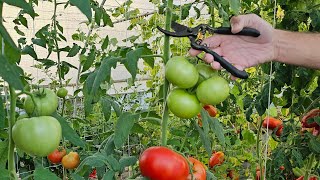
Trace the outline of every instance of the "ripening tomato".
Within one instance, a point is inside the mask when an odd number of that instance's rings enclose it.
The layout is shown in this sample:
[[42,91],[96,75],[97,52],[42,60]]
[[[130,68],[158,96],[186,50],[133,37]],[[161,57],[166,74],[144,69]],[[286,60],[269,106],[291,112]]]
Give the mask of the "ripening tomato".
[[284,166],[280,166],[279,168],[281,171],[285,170],[285,167]]
[[78,153],[76,152],[70,152],[70,153],[66,155],[63,157],[61,162],[63,167],[66,169],[73,169],[77,168],[80,163],[80,158]]
[[[218,112],[216,108],[212,105],[204,105],[203,107],[208,113],[211,117],[215,117],[216,116]],[[199,118],[201,118],[201,114],[199,112],[198,117]]]
[[197,97],[201,103],[209,105],[209,104],[214,105],[218,104],[224,101],[229,95],[230,90],[228,82],[223,78],[219,76],[214,76],[204,81],[197,87],[196,92]]
[[310,111],[302,118],[301,123],[303,128],[311,128],[319,126],[317,123],[317,122],[308,123],[308,120],[315,117],[320,116],[320,109],[313,109]]
[[[318,180],[318,178],[314,176],[313,177],[309,177],[309,180]],[[295,180],[304,180],[304,176],[300,176],[300,177]]]
[[[282,125],[282,121],[278,119],[271,117],[265,117],[264,121],[263,122],[263,127],[266,128],[267,128],[267,124],[268,126],[268,128],[272,130],[281,125]],[[269,123],[268,125],[268,121],[269,119]]]
[[280,125],[277,130],[276,133],[277,136],[281,136],[281,135],[283,131],[283,127],[284,126]]
[[151,180],[172,180],[170,179],[179,180],[186,180],[189,174],[189,166],[187,160],[181,155],[166,147],[158,146],[153,146],[155,147],[150,147],[144,151],[141,155],[139,159],[139,165],[142,176],[149,178]]
[[52,115],[53,112],[55,112],[58,106],[58,98],[54,91],[51,90],[47,88],[40,88],[39,90],[33,93],[34,99],[36,105],[36,109],[31,97],[29,95],[26,99],[24,103],[24,108],[26,112],[30,115],[41,116],[48,116]]
[[66,150],[62,147],[58,147],[58,148],[53,151],[53,152],[48,155],[48,158],[51,163],[56,164],[60,163],[62,159],[66,154]]
[[165,76],[168,81],[177,87],[186,89],[195,86],[198,81],[199,75],[199,74],[195,66],[188,61],[185,57],[179,56],[175,56],[168,60],[168,61],[165,66]]
[[[189,161],[192,166],[193,175],[193,179],[192,180],[206,180],[206,170],[204,165],[203,164],[203,163],[196,159],[191,157],[188,158]],[[191,180],[192,176],[191,177],[191,173],[190,175],[189,173],[188,180]]]
[[188,93],[186,90],[178,88],[176,88],[170,92],[167,98],[167,104],[169,109],[172,113],[178,117],[183,118],[190,118],[194,117],[201,111],[201,107],[200,103],[197,98],[196,95]]
[[209,167],[212,168],[217,165],[221,165],[224,161],[224,153],[221,151],[217,151],[219,152],[214,152],[210,158],[209,163]]
[[49,116],[42,116],[38,117],[26,118],[20,120],[16,122],[12,129],[12,137],[15,143],[16,147],[31,155],[42,157],[46,156],[55,150],[59,145],[62,135],[62,131],[60,123],[53,117]]

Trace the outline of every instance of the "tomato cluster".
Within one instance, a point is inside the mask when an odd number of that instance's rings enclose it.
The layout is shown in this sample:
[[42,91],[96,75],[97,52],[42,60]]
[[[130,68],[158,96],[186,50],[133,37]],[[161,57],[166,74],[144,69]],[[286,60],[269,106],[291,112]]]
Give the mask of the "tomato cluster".
[[[170,179],[181,180],[206,180],[206,170],[205,166],[201,162],[196,159],[191,157],[187,158],[184,157],[180,154],[166,147],[159,146],[155,146],[147,149],[142,153],[139,159],[139,165],[142,176],[149,178],[151,180],[166,180]],[[190,170],[192,170],[192,174],[190,174]]]
[[72,151],[67,154],[66,150],[63,147],[59,147],[56,149],[47,156],[50,162],[54,164],[59,164],[61,163],[64,168],[67,169],[73,169],[77,167],[80,163],[80,158],[78,153]]
[[[202,64],[194,65],[188,61],[185,57],[179,56],[175,56],[170,59],[166,64],[165,69],[165,75],[167,80],[176,87],[169,94],[167,98],[167,104],[169,109],[172,113],[178,117],[183,118],[193,118],[199,114],[203,105],[215,105],[220,103],[224,101],[229,95],[230,88],[228,82],[222,77],[218,76],[217,71],[213,70],[209,65]],[[193,89],[196,92],[192,92]]]

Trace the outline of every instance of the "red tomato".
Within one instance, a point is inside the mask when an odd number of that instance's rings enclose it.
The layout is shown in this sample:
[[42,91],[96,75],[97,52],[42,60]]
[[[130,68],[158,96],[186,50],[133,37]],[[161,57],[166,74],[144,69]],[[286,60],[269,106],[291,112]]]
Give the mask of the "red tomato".
[[92,179],[96,179],[97,177],[97,173],[96,169],[93,169],[91,173],[89,174],[89,178]]
[[[309,180],[318,180],[318,178],[314,176],[312,177],[310,177]],[[304,178],[304,176],[300,176],[300,177],[295,180],[303,180]]]
[[67,169],[75,169],[80,163],[80,158],[78,153],[76,152],[70,152],[69,154],[63,157],[61,162],[63,167]]
[[[192,165],[193,174],[193,178],[192,180],[206,180],[206,170],[204,165],[198,160],[194,158],[190,157],[188,159],[189,161]],[[191,175],[189,173],[188,180],[191,180]]]
[[[211,117],[215,117],[216,116],[218,112],[216,108],[212,105],[207,105],[203,106],[203,107],[208,113]],[[201,128],[202,126],[202,122],[201,120],[202,118],[200,113],[197,115],[199,119],[198,123]]]
[[58,147],[58,148],[53,151],[53,152],[48,155],[48,159],[49,159],[51,163],[56,164],[60,163],[62,159],[66,154],[66,150],[62,147]]
[[[266,128],[267,128],[267,124],[268,126],[268,128],[272,130],[281,125],[282,125],[282,121],[278,119],[271,117],[266,117],[263,122],[263,127]],[[268,125],[268,121],[269,119],[269,123]]]
[[316,126],[316,128],[315,126],[312,132],[312,133],[314,136],[318,136],[320,133],[320,126]]
[[186,180],[189,174],[189,166],[187,160],[181,155],[166,147],[159,146],[155,146],[147,149],[142,153],[139,160],[139,164],[140,170],[142,175],[149,178],[151,180],[168,180],[172,179],[179,180]]
[[311,122],[313,123],[308,124],[308,119],[313,118],[319,116],[320,116],[320,109],[313,109],[310,111],[302,118],[301,123],[303,128],[311,128],[319,126],[316,122]]
[[227,177],[228,177],[232,180],[239,180],[240,176],[239,178],[239,174],[236,174],[234,170],[229,170],[228,175],[227,173]]
[[285,168],[284,166],[280,166],[279,168],[282,172]]
[[212,168],[217,165],[221,165],[224,161],[224,153],[220,151],[213,153],[211,157],[210,158],[209,163],[209,167]]
[[281,136],[283,130],[283,126],[281,124],[280,127],[277,129],[276,134],[277,136]]

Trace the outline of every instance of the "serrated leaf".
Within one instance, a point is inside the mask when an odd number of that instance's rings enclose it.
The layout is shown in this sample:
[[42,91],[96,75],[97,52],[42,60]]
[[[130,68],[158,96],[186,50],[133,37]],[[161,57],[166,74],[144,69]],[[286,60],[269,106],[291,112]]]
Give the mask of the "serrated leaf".
[[104,180],[113,180],[115,175],[115,172],[111,170],[109,170],[104,174],[103,179]]
[[34,58],[34,59],[38,59],[37,56],[37,55],[33,47],[29,45],[25,46],[22,50],[22,53],[27,54]]
[[109,155],[106,159],[108,163],[112,170],[116,172],[120,170],[120,165],[117,159],[115,159],[113,155]]
[[104,50],[108,47],[109,43],[109,36],[107,35],[104,40],[101,47],[102,49],[103,50]]
[[80,48],[80,46],[76,45],[78,44],[73,43],[73,47],[72,47],[67,55],[67,57],[73,57],[79,52]]
[[0,0],[1,1],[2,1],[10,5],[18,7],[26,11],[30,16],[34,18],[36,15],[32,6],[24,0]]
[[319,154],[320,154],[320,140],[317,140],[317,138],[313,138],[308,142],[310,143],[308,143],[310,148],[314,153]]
[[14,42],[9,34],[1,22],[0,25],[0,32],[1,38],[2,36],[6,44],[10,45],[12,48],[19,52],[20,51],[19,49]]
[[4,169],[6,168],[6,164],[8,156],[8,151],[9,145],[8,141],[1,141],[0,144],[0,169]]
[[73,173],[74,174],[71,174],[72,179],[75,180],[85,180],[85,178],[77,174]]
[[100,26],[101,19],[103,15],[102,12],[102,10],[98,7],[94,9],[96,10],[94,10],[95,12],[95,16],[94,14],[95,18],[94,19],[97,25]]
[[90,22],[92,18],[92,16],[90,1],[88,0],[70,0],[70,4],[77,7],[87,18]]
[[127,70],[128,70],[132,77],[132,81],[135,81],[136,76],[138,69],[138,61],[143,51],[143,48],[139,48],[134,50],[129,51],[126,55],[126,60],[125,58],[124,64]]
[[44,39],[36,38],[37,39],[33,38],[31,39],[33,43],[34,44],[35,44],[44,48],[46,48],[46,41]]
[[229,0],[229,3],[231,11],[234,15],[238,15],[240,10],[241,5],[240,0]]
[[[10,63],[16,63],[20,61],[21,57],[21,53],[20,49],[16,49],[11,46],[7,43],[5,42],[4,46],[4,50],[5,54],[4,54],[7,59],[7,61],[8,59]],[[1,40],[1,35],[0,38]]]
[[211,156],[212,152],[211,145],[211,139],[210,141],[211,137],[210,139],[209,134],[205,134],[204,132],[194,120],[194,123],[196,127],[197,131],[198,130],[202,144],[203,144],[205,149],[208,154],[208,156]]
[[62,128],[62,135],[73,144],[77,146],[79,146],[83,148],[85,147],[85,143],[79,136],[69,125],[65,118],[61,116],[55,112],[53,115],[59,122]]
[[256,142],[256,137],[254,133],[250,130],[243,130],[242,132],[243,140],[249,143],[250,144],[255,144]]
[[33,175],[34,175],[34,179],[37,180],[60,180],[60,178],[58,177],[48,169],[42,168],[36,168]]
[[115,130],[114,143],[117,148],[122,148],[122,145],[126,142],[132,128],[135,122],[138,120],[139,116],[138,114],[132,114],[127,112],[123,112],[125,113],[122,113],[118,120],[116,124]]
[[0,62],[1,66],[0,71],[0,76],[6,81],[13,87],[18,90],[23,90],[24,87],[22,83],[20,78],[20,74],[19,74],[21,71],[18,66],[17,66],[14,64],[10,64],[6,58],[4,56],[0,55]]
[[206,179],[209,180],[217,180],[217,179],[214,175],[213,173],[208,170],[206,170]]
[[105,10],[104,12],[103,10],[103,15],[102,19],[103,17],[103,22],[104,26],[109,25],[107,26],[114,27],[113,23],[110,17]]
[[202,107],[200,114],[201,112],[202,123],[203,129],[205,134],[209,134],[209,121],[212,121],[210,116],[207,111],[203,108]]
[[130,156],[126,157],[122,157],[119,161],[121,169],[121,171],[123,171],[125,167],[132,166],[136,164],[138,160],[137,157],[133,156]]
[[87,166],[96,167],[102,167],[106,165],[107,161],[107,160],[106,156],[100,153],[96,153],[92,155],[87,157],[81,161],[81,162],[78,167],[76,172],[82,171],[81,170],[82,168],[87,165]]
[[298,151],[294,149],[292,151],[292,157],[297,163],[298,165],[299,163],[299,167],[302,167],[304,163],[303,160],[302,154]]
[[82,72],[84,72],[88,70],[92,65],[95,59],[95,57],[96,53],[94,49],[91,49],[87,57],[86,58],[86,59],[83,66]]
[[114,134],[110,135],[106,140],[107,140],[106,143],[103,148],[104,151],[107,156],[114,153],[115,146],[114,141]]
[[213,119],[209,121],[210,125],[210,127],[211,127],[213,134],[214,132],[217,137],[220,143],[224,148],[226,144],[225,140],[224,131],[223,127],[217,118],[211,118]]
[[110,100],[104,97],[100,99],[102,100],[101,101],[102,111],[104,115],[105,121],[108,121],[110,119],[111,115],[111,105]]

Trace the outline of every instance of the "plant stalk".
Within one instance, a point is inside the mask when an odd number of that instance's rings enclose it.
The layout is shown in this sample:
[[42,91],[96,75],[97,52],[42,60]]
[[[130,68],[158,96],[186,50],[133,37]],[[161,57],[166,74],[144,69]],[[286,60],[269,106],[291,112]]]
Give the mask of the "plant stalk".
[[[169,111],[166,102],[166,100],[169,89],[169,82],[165,79],[163,91],[164,104],[164,108],[162,120],[161,139],[161,144],[162,146],[166,146],[167,144],[167,131],[169,115]],[[173,0],[168,0],[167,2],[166,13],[165,30],[170,30],[171,26],[172,13],[173,5]],[[165,34],[164,41],[164,52],[163,56],[164,64],[166,64],[170,57],[170,37],[166,35]]]
[[15,114],[16,102],[17,96],[15,92],[15,89],[10,86],[9,85],[10,95],[10,117],[8,123],[9,142],[8,157],[8,171],[9,171],[11,176],[15,177],[15,179],[17,179],[16,174],[15,164],[14,149],[15,145],[12,136],[12,129],[15,123]]
[[54,0],[54,9],[53,22],[53,26],[55,34],[54,43],[55,41],[56,50],[57,54],[57,58],[58,64],[57,63],[58,75],[60,87],[62,87],[61,69],[61,63],[60,52],[58,43],[57,38],[58,38],[57,35],[58,34],[57,27],[57,19],[56,21],[57,13],[57,7],[58,5],[56,0]]
[[312,168],[313,163],[315,159],[315,155],[316,154],[312,153],[307,165],[304,177],[304,180],[308,180],[309,178],[310,172]]

